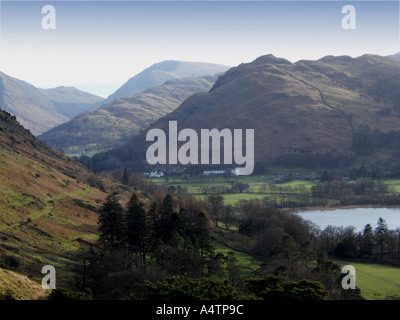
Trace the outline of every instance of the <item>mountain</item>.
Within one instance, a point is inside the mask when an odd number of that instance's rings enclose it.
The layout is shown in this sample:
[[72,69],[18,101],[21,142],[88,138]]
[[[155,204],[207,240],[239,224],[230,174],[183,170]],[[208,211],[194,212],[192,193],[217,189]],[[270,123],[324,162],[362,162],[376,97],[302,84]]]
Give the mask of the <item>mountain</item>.
[[[57,270],[57,285],[61,286],[70,280],[70,268],[81,262],[75,257],[82,245],[95,241],[97,230],[97,210],[108,193],[114,190],[127,197],[126,187],[122,187],[117,183],[91,174],[79,163],[52,149],[38,140],[18,123],[15,117],[0,108],[0,257],[0,275],[5,264],[11,266],[14,272],[22,274],[39,283],[43,276],[41,270],[43,266],[49,264],[54,266]],[[8,274],[12,283],[19,281],[20,285],[24,285],[25,281],[19,280],[12,274]],[[21,292],[15,292],[18,296]],[[0,292],[2,287],[0,282]]]
[[398,152],[400,133],[400,63],[391,59],[374,55],[366,55],[356,58],[345,56],[328,56],[316,61],[301,60],[295,63],[269,55],[258,57],[255,61],[232,68],[219,77],[212,89],[207,93],[193,95],[184,101],[176,110],[155,122],[147,129],[124,145],[105,153],[95,156],[86,165],[102,170],[124,167],[139,171],[151,169],[146,160],[146,151],[152,142],[146,142],[146,134],[150,129],[159,128],[168,134],[168,125],[171,120],[177,121],[179,130],[185,128],[195,129],[199,137],[200,129],[254,129],[255,135],[254,141],[255,163],[269,165],[274,164],[315,167],[319,166],[362,165],[363,156],[370,163],[384,162],[382,168],[395,165],[400,158]]
[[[89,107],[88,103],[92,101],[99,102],[101,98],[93,96],[89,97],[87,94],[71,88],[67,89],[60,88],[54,89],[39,89],[28,83],[12,77],[0,72],[0,107],[15,115],[20,123],[26,128],[32,131],[35,135],[40,134],[68,120],[79,113],[84,109]],[[68,96],[72,93],[71,97]]]
[[101,103],[106,99],[100,97],[77,89],[73,87],[67,87],[61,86],[56,88],[46,89],[39,89],[46,98],[56,107],[56,111],[61,114],[71,119],[79,114],[89,110],[94,109]]
[[0,107],[10,112],[15,115],[23,126],[29,129],[35,134],[44,132],[57,125],[69,120],[68,117],[58,113],[54,105],[35,87],[25,82],[9,76],[3,73],[0,73]]
[[142,93],[117,99],[95,110],[88,111],[63,124],[54,128],[38,137],[56,150],[62,150],[67,154],[94,153],[105,149],[109,149],[115,147],[124,143],[144,129],[151,123],[172,111],[180,105],[186,98],[195,93],[208,91],[216,81],[218,75],[193,78],[187,78],[167,81],[162,85],[151,88]]
[[387,56],[387,57],[400,61],[400,51],[399,53],[395,53],[397,54]]
[[106,102],[110,102],[118,98],[129,96],[142,92],[152,87],[161,85],[169,80],[194,77],[200,77],[224,72],[230,67],[222,65],[209,63],[195,62],[187,62],[171,60],[160,62],[152,65],[130,79],[114,93],[108,97]]

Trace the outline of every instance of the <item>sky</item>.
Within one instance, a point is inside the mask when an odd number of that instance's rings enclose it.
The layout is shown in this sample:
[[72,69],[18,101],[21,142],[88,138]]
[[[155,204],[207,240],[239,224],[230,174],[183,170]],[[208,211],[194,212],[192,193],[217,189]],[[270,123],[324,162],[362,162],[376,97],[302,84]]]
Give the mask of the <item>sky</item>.
[[[327,55],[347,55],[355,57],[368,53],[383,55],[388,55],[400,52],[399,1],[199,1],[5,1],[0,2],[0,71],[39,87],[72,86],[105,97],[111,94],[130,78],[152,64],[166,60],[174,60],[216,63],[231,66],[252,61],[262,55],[271,54],[294,62],[303,59],[318,59]],[[356,10],[356,29],[343,29],[341,20],[347,15],[342,13],[343,6],[351,4]],[[41,22],[46,16],[41,9],[46,5],[52,5],[55,10],[55,29],[44,29]]]

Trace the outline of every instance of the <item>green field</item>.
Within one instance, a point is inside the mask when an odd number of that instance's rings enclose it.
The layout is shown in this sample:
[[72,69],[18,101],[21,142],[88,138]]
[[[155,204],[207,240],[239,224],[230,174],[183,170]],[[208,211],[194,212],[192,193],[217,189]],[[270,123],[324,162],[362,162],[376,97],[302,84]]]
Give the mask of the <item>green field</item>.
[[[186,188],[187,192],[192,194],[196,197],[204,200],[211,193],[205,193],[203,188],[208,187],[231,187],[232,182],[238,182],[249,185],[249,188],[241,193],[220,193],[224,198],[225,204],[233,205],[242,200],[258,199],[261,200],[266,197],[270,200],[274,200],[280,203],[288,197],[300,199],[308,196],[311,192],[311,188],[319,183],[318,181],[304,180],[295,180],[287,182],[277,182],[268,175],[257,176],[225,177],[220,176],[210,177],[208,179],[190,179],[186,180],[179,177],[157,178],[149,178],[155,183],[167,187],[171,186],[176,187]],[[382,181],[390,186],[389,193],[392,192],[400,193],[400,179],[386,179]],[[338,201],[334,199],[329,199],[329,203],[333,204]]]
[[384,265],[348,262],[340,262],[341,265],[353,265],[356,270],[356,286],[360,288],[363,297],[368,300],[400,300],[400,267],[396,267]]
[[384,182],[388,184],[392,187],[393,187],[393,191],[396,192],[400,193],[400,180],[396,179],[391,179],[393,180],[384,180]]
[[281,183],[277,183],[268,176],[256,176],[234,177],[225,178],[221,176],[216,176],[203,181],[186,180],[179,178],[151,178],[150,180],[157,184],[168,187],[172,186],[176,187],[187,188],[187,192],[193,194],[196,198],[205,199],[208,195],[203,192],[202,188],[207,187],[230,187],[232,182],[238,182],[249,185],[249,188],[242,193],[222,193],[226,204],[236,204],[239,200],[262,199],[265,197],[272,198],[280,197],[284,194],[278,189],[289,189],[292,194],[309,193],[311,189],[317,182],[311,181],[298,180]]
[[234,253],[234,255],[238,260],[237,264],[239,268],[244,272],[242,273],[250,273],[259,268],[261,264],[261,262],[256,260],[246,253],[233,250],[221,244],[217,244],[215,248],[215,252],[218,253],[222,253],[225,255],[230,251]]

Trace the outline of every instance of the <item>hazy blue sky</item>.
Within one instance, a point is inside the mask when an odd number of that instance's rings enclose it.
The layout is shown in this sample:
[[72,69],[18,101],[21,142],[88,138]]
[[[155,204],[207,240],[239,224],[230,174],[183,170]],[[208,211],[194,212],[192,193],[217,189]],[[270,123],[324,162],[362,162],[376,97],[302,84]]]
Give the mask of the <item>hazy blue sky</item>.
[[[255,1],[251,2],[233,1],[172,1],[144,1],[140,2],[130,1],[113,2],[109,1],[29,1],[3,1],[1,6],[0,71],[39,86],[52,87],[62,85],[73,86],[106,96],[135,74],[154,63],[169,59],[218,63],[233,66],[254,60],[258,56],[271,53],[294,62],[301,59],[318,59],[326,55],[342,55],[359,56],[366,53],[386,55],[400,52],[399,19],[399,1]],[[344,16],[341,12],[342,6],[352,4],[356,10],[356,30],[344,30],[340,24]],[[42,6],[52,4],[56,10],[56,30],[44,30],[41,25],[44,16],[41,12]]]

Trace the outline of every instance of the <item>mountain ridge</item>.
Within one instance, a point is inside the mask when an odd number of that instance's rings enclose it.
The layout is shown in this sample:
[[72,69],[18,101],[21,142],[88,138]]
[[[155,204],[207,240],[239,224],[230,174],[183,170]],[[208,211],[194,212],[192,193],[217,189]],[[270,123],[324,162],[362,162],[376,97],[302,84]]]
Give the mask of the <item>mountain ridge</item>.
[[[68,89],[70,93],[64,94],[60,93],[61,88],[51,89],[40,89],[22,80],[10,76],[0,71],[0,107],[15,115],[20,123],[26,128],[30,130],[36,135],[40,134],[68,120],[82,111],[92,107],[92,103],[100,101],[104,99],[81,91],[77,89]],[[71,92],[74,92],[74,97],[71,101]]]
[[79,154],[82,152],[96,152],[96,150],[108,149],[124,143],[160,117],[174,110],[184,100],[192,94],[199,92],[205,92],[209,90],[217,78],[217,74],[203,77],[191,78],[175,79],[167,81],[162,85],[150,88],[141,93],[126,97],[119,98],[111,102],[103,104],[100,108],[86,112],[77,116],[71,120],[54,128],[38,137],[55,149],[62,150],[68,154]]
[[161,85],[167,81],[180,78],[199,77],[220,73],[225,71],[230,67],[217,64],[201,62],[192,62],[172,60],[166,60],[154,64],[127,80],[122,86],[107,98],[106,103],[122,97],[129,96],[142,92],[152,87]]
[[400,85],[400,63],[391,59],[375,55],[365,55],[355,58],[347,56],[327,56],[317,60],[301,60],[295,63],[269,55],[257,58],[252,62],[232,68],[219,77],[212,89],[207,94],[198,94],[187,99],[173,112],[160,119],[139,135],[125,145],[95,157],[87,164],[101,170],[111,170],[117,167],[125,167],[138,170],[148,170],[152,168],[145,161],[146,148],[151,144],[145,141],[145,135],[151,128],[159,128],[168,133],[168,121],[177,120],[179,128],[192,128],[198,130],[205,128],[255,129],[255,144],[256,162],[275,163],[296,163],[304,165],[323,164],[337,165],[341,163],[353,163],[357,157],[354,147],[354,139],[362,135],[362,127],[366,126],[372,135],[375,131],[382,135],[387,135],[391,132],[397,132],[400,124],[400,94],[397,89]]

